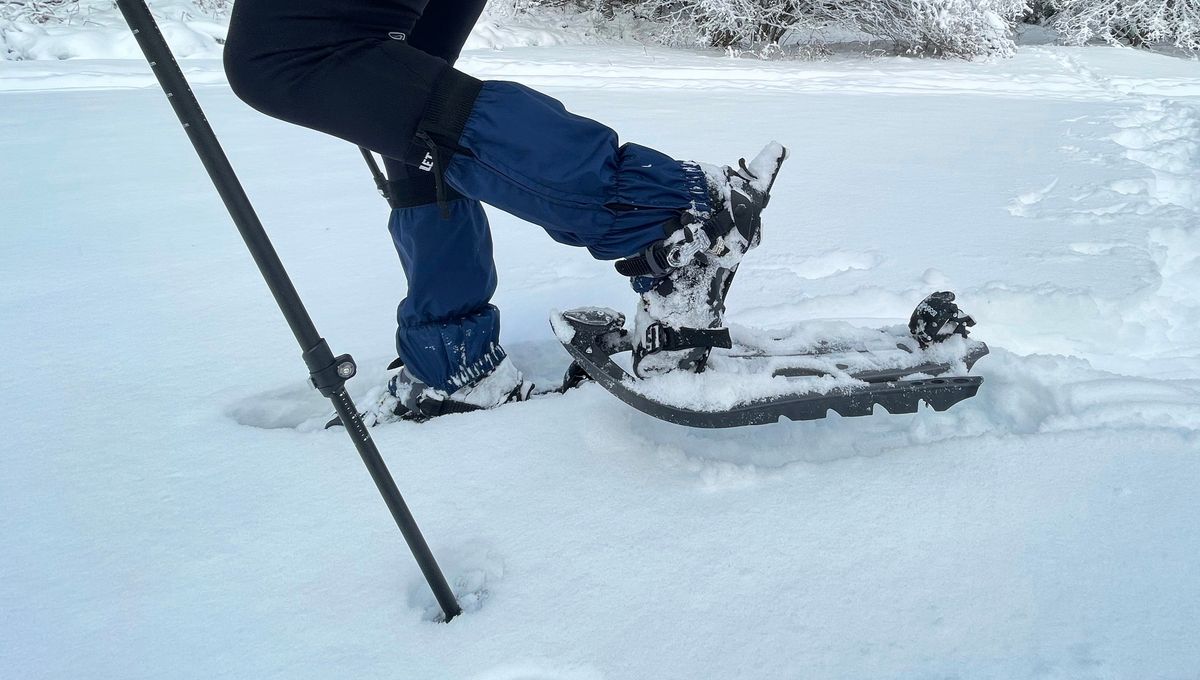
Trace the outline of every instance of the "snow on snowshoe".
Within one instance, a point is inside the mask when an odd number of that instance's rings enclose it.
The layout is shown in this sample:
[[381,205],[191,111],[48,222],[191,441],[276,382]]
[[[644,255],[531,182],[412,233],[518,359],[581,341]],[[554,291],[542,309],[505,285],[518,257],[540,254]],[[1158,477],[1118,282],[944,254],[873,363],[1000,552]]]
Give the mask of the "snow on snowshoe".
[[[940,412],[976,394],[983,379],[967,373],[989,351],[984,343],[967,337],[967,327],[975,323],[953,304],[953,294],[937,293],[923,301],[914,316],[927,315],[923,307],[942,310],[918,330],[937,328],[920,336],[903,326],[874,329],[857,328],[842,322],[811,322],[785,334],[770,335],[748,329],[725,329],[726,341],[710,346],[704,373],[676,371],[641,379],[626,369],[636,348],[636,335],[625,328],[625,316],[608,308],[580,308],[552,315],[551,324],[560,341],[586,374],[625,403],[651,416],[677,424],[703,428],[722,428],[773,423],[781,419],[804,420],[824,418],[831,409],[844,417],[870,415],[878,404],[891,414],[915,413],[923,402]],[[708,342],[709,337],[677,335],[674,347],[689,342]]]

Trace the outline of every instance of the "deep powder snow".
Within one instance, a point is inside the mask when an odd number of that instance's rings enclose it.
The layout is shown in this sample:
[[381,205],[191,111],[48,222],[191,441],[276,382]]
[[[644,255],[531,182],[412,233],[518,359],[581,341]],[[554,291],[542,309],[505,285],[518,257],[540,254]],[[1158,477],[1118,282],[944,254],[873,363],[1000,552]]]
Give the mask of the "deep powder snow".
[[[678,157],[730,163],[774,137],[793,149],[765,218],[764,244],[746,258],[729,299],[730,320],[743,330],[896,325],[931,290],[953,288],[993,351],[975,369],[987,378],[979,396],[947,412],[789,423],[725,432],[684,430],[637,414],[595,386],[486,413],[377,428],[377,441],[468,613],[450,625],[435,624],[433,599],[343,432],[317,430],[329,407],[309,389],[292,339],[163,97],[138,61],[0,62],[0,333],[8,362],[0,377],[5,422],[0,450],[0,675],[16,678],[469,678],[477,680],[590,680],[732,678],[1195,678],[1200,664],[1200,297],[1200,76],[1196,63],[1128,50],[1025,47],[1013,60],[971,64],[899,59],[763,62],[636,47],[556,47],[468,51],[460,65],[475,76],[521,80]],[[319,327],[337,352],[353,352],[364,371],[350,385],[360,399],[383,383],[403,280],[385,228],[386,213],[353,146],[262,117],[232,97],[214,60],[188,60],[187,72]],[[492,211],[506,344],[521,367],[542,383],[558,379],[567,359],[546,326],[549,309],[598,304],[631,312],[635,297],[610,265],[553,243],[534,227]]]

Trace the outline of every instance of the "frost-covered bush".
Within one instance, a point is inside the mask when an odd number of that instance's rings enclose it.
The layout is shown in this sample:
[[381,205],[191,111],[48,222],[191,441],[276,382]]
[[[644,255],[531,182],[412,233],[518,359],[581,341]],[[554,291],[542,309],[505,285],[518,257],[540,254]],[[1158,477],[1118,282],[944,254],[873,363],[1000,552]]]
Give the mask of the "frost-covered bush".
[[808,3],[790,0],[647,0],[639,4],[636,11],[644,16],[653,17],[659,26],[658,37],[668,44],[682,44],[697,43],[713,47],[727,48],[736,46],[749,47],[776,44],[792,29],[803,23],[811,23],[811,19],[802,12]]
[[[779,53],[779,45],[821,50],[821,42],[835,32],[841,39],[886,40],[906,54],[969,58],[982,55],[1008,55],[1014,49],[1010,28],[1027,12],[1025,0],[495,0],[488,11],[495,20],[482,28],[496,35],[508,31],[510,23],[525,24],[531,19],[563,19],[563,29],[598,35],[610,34],[646,36],[669,45],[700,45],[727,49],[732,53],[767,55]],[[43,59],[88,57],[112,58],[138,54],[111,0],[0,0],[0,59]],[[217,56],[232,0],[151,0],[151,6],[168,36],[185,56]],[[1117,0],[1031,0],[1043,13],[1052,3],[1113,2]],[[1152,0],[1161,4],[1187,3],[1193,7],[1199,0]]]
[[77,13],[78,9],[78,0],[0,0],[0,20],[13,22],[22,21],[38,24],[47,23],[57,23],[63,21],[65,17]]
[[1200,0],[1055,0],[1058,11],[1054,24],[1066,42],[1080,44],[1097,37],[1112,43],[1125,43],[1137,46],[1152,44],[1167,44],[1190,50],[1200,50]]
[[1031,24],[1046,24],[1057,13],[1056,0],[1030,0],[1028,3],[1028,9],[1022,18],[1023,22]]
[[[141,58],[141,53],[113,0],[0,0],[0,60],[43,60],[85,58]],[[231,0],[153,0],[150,6],[164,34],[177,57],[220,57]]]
[[1012,24],[1027,12],[1026,0],[828,0],[814,4],[814,13],[818,18],[840,23],[891,41],[903,52],[912,54],[969,58],[988,55],[1009,56],[1016,49],[1012,37]]
[[[38,24],[55,25],[76,23],[85,24],[94,16],[112,14],[116,8],[115,0],[0,0],[0,20]],[[149,4],[156,15],[163,15],[173,18],[204,17],[215,18],[228,16],[234,0],[151,0]]]
[[660,39],[670,44],[700,43],[717,47],[758,47],[781,42],[793,30],[837,26],[891,41],[900,52],[923,55],[962,57],[1010,54],[1015,47],[1010,34],[1012,26],[1027,10],[1025,0],[641,0],[620,5],[657,22]]

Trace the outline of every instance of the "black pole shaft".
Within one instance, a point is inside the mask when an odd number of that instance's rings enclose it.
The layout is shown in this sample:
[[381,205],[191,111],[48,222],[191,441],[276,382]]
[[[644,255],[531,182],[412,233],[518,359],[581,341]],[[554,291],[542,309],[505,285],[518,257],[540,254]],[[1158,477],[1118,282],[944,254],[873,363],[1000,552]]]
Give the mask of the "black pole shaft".
[[406,541],[448,621],[462,612],[455,597],[412,516],[375,444],[344,387],[344,381],[356,372],[351,358],[346,355],[335,357],[316,329],[217,139],[144,0],[117,0],[117,4],[244,240],[300,347],[314,383],[331,401]]
[[378,165],[372,152],[364,147],[358,147],[371,173],[377,189],[389,204],[390,207],[397,207],[394,203],[391,196],[387,178]]

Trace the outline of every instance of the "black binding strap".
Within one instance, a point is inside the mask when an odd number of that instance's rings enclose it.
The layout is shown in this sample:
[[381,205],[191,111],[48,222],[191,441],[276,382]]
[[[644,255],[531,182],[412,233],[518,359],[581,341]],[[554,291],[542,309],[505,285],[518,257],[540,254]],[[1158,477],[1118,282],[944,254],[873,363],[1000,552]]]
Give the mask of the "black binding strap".
[[668,263],[666,257],[667,249],[660,243],[650,245],[640,253],[632,257],[616,261],[614,265],[617,271],[623,276],[634,277],[646,276],[656,278],[666,277],[672,269]]
[[728,328],[707,329],[687,328],[673,328],[656,321],[646,329],[642,351],[647,354],[662,351],[674,351],[687,349],[720,347],[726,349],[732,349],[732,343]]
[[[613,262],[616,269],[622,276],[661,278],[667,276],[675,269],[670,263],[668,259],[670,248],[664,240],[651,244],[635,255]],[[689,224],[693,223],[695,219],[693,215],[685,212],[678,216],[671,218],[662,225],[664,239],[668,238],[677,231]]]
[[424,419],[429,419],[444,415],[467,413],[480,410],[484,407],[453,401],[449,399],[438,399],[418,397],[415,404],[417,413]]

